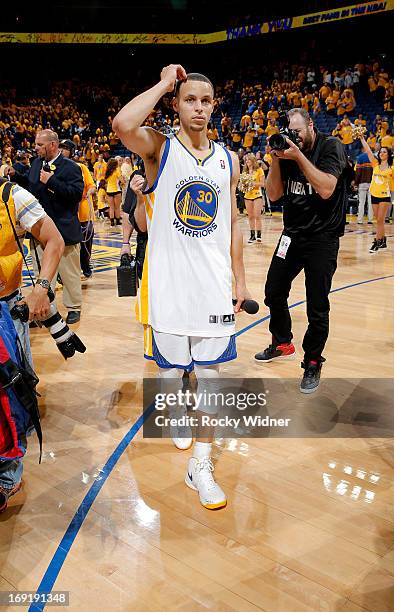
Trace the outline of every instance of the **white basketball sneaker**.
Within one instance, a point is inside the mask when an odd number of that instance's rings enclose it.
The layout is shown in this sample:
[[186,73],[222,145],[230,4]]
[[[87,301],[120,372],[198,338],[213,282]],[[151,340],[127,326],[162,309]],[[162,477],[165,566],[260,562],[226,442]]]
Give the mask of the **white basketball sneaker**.
[[199,459],[193,457],[189,459],[188,468],[185,479],[186,485],[192,489],[198,492],[201,504],[207,509],[214,510],[225,507],[227,503],[226,495],[221,488],[215,481],[213,475],[214,467],[210,457],[206,457]]
[[184,421],[187,417],[187,410],[181,411],[177,411],[170,411],[169,416],[174,419],[177,419],[178,423],[174,425],[170,425],[170,435],[173,442],[176,447],[180,450],[188,450],[192,446],[193,442],[193,434],[190,425],[184,423]]

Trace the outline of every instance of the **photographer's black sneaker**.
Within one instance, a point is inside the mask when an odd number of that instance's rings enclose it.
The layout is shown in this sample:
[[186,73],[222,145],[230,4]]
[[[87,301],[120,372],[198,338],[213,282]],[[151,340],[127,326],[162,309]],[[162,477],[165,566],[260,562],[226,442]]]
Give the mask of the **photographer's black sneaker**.
[[326,360],[322,357],[320,362],[314,361],[302,362],[301,367],[305,370],[300,386],[300,391],[303,393],[308,394],[312,393],[317,390],[320,382],[320,378],[322,363]]
[[369,250],[370,253],[374,253],[378,252],[379,248],[379,240],[375,238]]
[[286,360],[293,359],[296,353],[294,345],[290,343],[276,345],[272,344],[267,347],[264,351],[260,352],[255,355],[255,360],[262,363],[266,363],[270,362],[274,360]]
[[80,317],[81,315],[80,311],[69,311],[66,319],[66,323],[69,324],[69,325],[78,323],[80,321]]
[[385,236],[384,238],[380,239],[379,244],[379,249],[386,248],[387,248],[387,241]]

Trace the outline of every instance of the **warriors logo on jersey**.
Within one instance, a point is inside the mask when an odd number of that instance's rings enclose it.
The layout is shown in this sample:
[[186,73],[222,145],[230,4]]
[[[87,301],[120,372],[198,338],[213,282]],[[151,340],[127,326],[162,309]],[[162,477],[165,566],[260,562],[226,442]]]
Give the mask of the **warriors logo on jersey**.
[[174,206],[176,215],[174,222],[174,226],[180,231],[185,234],[193,237],[204,236],[218,227],[214,222],[217,213],[218,199],[216,191],[212,186],[202,182],[194,181],[183,186],[178,192],[175,198]]

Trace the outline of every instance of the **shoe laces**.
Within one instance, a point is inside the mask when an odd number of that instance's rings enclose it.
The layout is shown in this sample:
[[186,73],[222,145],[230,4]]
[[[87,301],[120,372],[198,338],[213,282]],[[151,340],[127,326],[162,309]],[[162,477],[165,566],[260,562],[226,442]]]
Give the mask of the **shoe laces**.
[[275,352],[277,350],[277,346],[273,344],[270,344],[265,350],[264,352],[269,356],[272,356]]
[[301,367],[305,370],[304,377],[309,378],[310,378],[314,377],[318,369],[319,364],[317,363],[313,363],[309,362],[305,363],[303,362]]
[[196,476],[202,479],[209,490],[213,489],[216,485],[215,481],[213,477],[212,472],[214,471],[214,467],[212,461],[210,457],[205,457],[202,459],[197,459],[195,464]]
[[208,472],[212,472],[214,471],[214,467],[212,461],[210,457],[205,457],[202,459],[197,459],[196,464],[196,470],[200,473],[204,471]]

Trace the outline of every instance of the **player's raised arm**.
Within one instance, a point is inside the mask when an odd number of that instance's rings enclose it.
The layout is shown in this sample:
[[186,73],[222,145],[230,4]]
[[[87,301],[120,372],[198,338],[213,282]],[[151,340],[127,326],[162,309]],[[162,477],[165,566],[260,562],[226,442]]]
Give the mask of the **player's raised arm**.
[[173,91],[177,80],[186,80],[186,71],[180,64],[172,64],[167,66],[161,71],[160,80],[156,85],[136,97],[123,107],[115,117],[112,125],[113,129],[127,148],[141,156],[145,160],[157,161],[164,138],[162,134],[151,128],[141,126],[163,95]]

